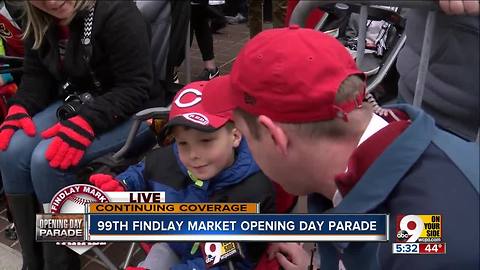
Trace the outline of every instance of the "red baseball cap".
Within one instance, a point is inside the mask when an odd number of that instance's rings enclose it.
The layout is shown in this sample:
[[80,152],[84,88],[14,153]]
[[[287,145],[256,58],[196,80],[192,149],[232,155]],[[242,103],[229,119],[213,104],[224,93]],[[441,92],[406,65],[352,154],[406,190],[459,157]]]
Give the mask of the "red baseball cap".
[[207,82],[203,81],[198,81],[189,84],[177,92],[172,102],[168,120],[159,135],[159,142],[166,144],[170,143],[172,139],[170,135],[171,128],[178,125],[190,127],[205,132],[214,132],[223,126],[232,119],[231,111],[228,111],[220,113],[209,113],[204,110],[202,93]]
[[343,81],[350,75],[358,75],[365,80],[365,74],[357,68],[353,59],[345,47],[333,37],[318,31],[293,26],[263,31],[245,44],[233,65],[230,75],[218,77],[208,82],[204,92],[204,108],[211,113],[215,113],[232,110],[238,108],[255,115],[265,115],[278,122],[291,123],[312,122],[330,120],[340,115],[344,116],[363,101],[364,91],[355,100],[340,104],[335,103],[336,92]]

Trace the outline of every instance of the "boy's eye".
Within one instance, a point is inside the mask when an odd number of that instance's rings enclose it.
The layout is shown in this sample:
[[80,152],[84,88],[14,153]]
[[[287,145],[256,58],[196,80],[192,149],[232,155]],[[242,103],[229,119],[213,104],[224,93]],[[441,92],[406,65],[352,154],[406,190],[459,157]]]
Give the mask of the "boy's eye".
[[184,146],[188,144],[187,143],[182,141],[176,143],[180,146]]
[[209,139],[211,138],[207,139],[202,139],[201,142],[206,143],[213,141],[213,139]]

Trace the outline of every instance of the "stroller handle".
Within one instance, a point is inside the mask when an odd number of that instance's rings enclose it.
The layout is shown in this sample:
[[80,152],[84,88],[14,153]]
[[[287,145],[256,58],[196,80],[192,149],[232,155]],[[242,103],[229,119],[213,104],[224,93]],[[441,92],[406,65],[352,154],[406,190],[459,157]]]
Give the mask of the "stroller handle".
[[2,55],[1,57],[0,55],[0,74],[11,73],[22,73],[23,71],[23,67],[22,67],[24,59],[23,57],[10,56],[6,56]]
[[24,58],[23,57],[11,56],[7,56],[4,55],[0,56],[0,63],[5,64],[22,64],[24,60]]
[[170,108],[168,107],[153,107],[155,108],[151,108],[145,109],[135,114],[134,119],[141,121],[143,121],[147,120],[151,118],[166,117],[168,117],[169,111],[170,113]]
[[137,133],[141,123],[151,118],[156,118],[163,117],[167,118],[170,111],[170,107],[156,107],[154,108],[145,109],[137,113],[133,117],[134,121],[128,135],[127,139],[125,143],[120,150],[113,154],[111,158],[119,159],[125,155],[125,154],[130,148]]
[[431,0],[429,1],[407,0],[386,0],[382,1],[374,0],[319,0],[315,1],[307,0],[300,0],[300,1],[295,8],[292,13],[291,18],[289,24],[296,24],[305,27],[306,19],[312,10],[316,8],[320,8],[325,5],[337,3],[343,3],[353,5],[359,5],[370,6],[374,5],[379,6],[390,6],[404,8],[410,8],[428,10],[439,10],[438,1]]

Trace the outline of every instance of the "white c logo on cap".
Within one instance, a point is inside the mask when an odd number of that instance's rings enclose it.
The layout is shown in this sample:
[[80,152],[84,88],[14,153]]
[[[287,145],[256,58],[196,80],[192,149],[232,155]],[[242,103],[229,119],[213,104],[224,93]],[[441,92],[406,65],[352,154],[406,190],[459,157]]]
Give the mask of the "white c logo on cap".
[[[175,103],[178,107],[183,108],[185,108],[193,106],[201,102],[202,98],[202,93],[198,90],[193,88],[189,88],[182,91],[175,101]],[[188,94],[189,93],[193,93],[196,97],[195,99],[190,102],[186,103],[182,103],[181,100],[184,95]]]

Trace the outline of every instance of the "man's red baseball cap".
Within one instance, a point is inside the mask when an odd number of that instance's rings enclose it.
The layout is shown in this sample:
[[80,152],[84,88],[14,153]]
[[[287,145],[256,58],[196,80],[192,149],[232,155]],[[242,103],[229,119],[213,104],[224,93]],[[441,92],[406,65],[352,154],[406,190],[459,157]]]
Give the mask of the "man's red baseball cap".
[[167,144],[173,140],[169,136],[172,127],[180,125],[189,127],[206,132],[214,132],[223,126],[232,119],[232,115],[231,111],[228,111],[220,113],[209,113],[205,111],[203,104],[204,103],[203,94],[204,88],[207,82],[203,81],[198,81],[187,85],[179,91],[178,91],[173,100],[170,111],[168,121],[160,133],[158,140],[163,144]]
[[365,74],[357,68],[353,59],[345,47],[338,41],[327,34],[309,29],[304,29],[294,25],[289,27],[263,31],[245,44],[233,65],[230,75],[221,76],[209,81],[204,91],[204,108],[211,113],[216,113],[228,111],[239,108],[254,115],[265,115],[278,122],[289,123],[313,122],[330,120],[340,115],[344,115],[354,109],[357,104],[362,104],[364,91],[355,100],[340,104],[335,104],[335,96],[340,85],[349,75],[358,75],[365,80]]

